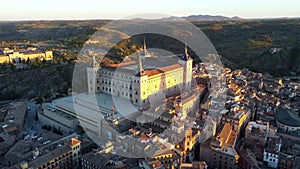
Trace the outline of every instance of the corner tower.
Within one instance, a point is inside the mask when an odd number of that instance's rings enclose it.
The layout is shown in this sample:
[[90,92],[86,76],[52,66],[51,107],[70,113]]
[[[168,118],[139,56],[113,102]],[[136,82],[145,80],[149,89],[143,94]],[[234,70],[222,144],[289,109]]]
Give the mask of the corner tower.
[[87,67],[87,72],[88,88],[88,93],[95,93],[100,91],[100,85],[98,73],[100,68],[99,64],[96,62],[94,54],[92,57],[92,61],[89,67]]
[[144,43],[143,50],[140,52],[138,60],[138,69],[137,73],[134,78],[133,81],[134,90],[132,94],[133,96],[132,102],[137,105],[142,106],[148,102],[148,76],[145,72],[143,68],[143,63],[142,59],[144,59],[147,54],[146,43],[144,38]]
[[183,55],[182,55],[180,60],[177,62],[182,65],[184,69],[183,76],[183,82],[184,90],[189,90],[191,89],[192,75],[193,59],[189,56],[187,47],[185,44],[185,51]]

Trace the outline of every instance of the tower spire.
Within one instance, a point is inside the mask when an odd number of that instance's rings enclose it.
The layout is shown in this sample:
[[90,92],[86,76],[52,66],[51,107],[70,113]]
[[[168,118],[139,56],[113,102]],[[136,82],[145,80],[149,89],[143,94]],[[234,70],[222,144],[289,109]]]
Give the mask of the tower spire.
[[182,57],[183,60],[189,60],[190,58],[190,57],[188,53],[188,48],[186,43],[185,42],[185,47],[183,56]]
[[138,70],[140,75],[144,74],[144,71],[142,63],[142,59],[145,58],[147,51],[145,38],[144,37],[143,45],[143,49],[140,53],[138,59]]
[[145,53],[147,49],[146,46],[146,42],[144,37],[144,42],[143,49],[144,47],[144,51]]
[[138,69],[140,75],[142,75],[144,72],[142,64],[142,60],[141,57],[143,56],[139,55],[138,62],[138,67],[139,71]]
[[145,57],[146,57],[147,53],[147,50],[145,38],[144,37],[143,45],[142,56]]
[[188,56],[188,49],[186,43],[185,44],[185,55]]
[[95,57],[95,55],[92,55],[92,59],[91,66],[92,68],[96,68],[100,66],[99,65],[96,60]]

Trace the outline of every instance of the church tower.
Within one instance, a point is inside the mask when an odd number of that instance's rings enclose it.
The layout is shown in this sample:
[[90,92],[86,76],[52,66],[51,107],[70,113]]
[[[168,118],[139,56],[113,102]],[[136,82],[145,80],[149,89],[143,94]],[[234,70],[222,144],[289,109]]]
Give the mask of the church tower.
[[185,51],[183,55],[182,55],[180,60],[178,61],[183,67],[184,68],[183,81],[184,90],[189,90],[191,89],[192,75],[193,59],[189,56],[187,47],[185,44]]
[[98,74],[100,66],[99,65],[96,61],[95,58],[94,54],[92,57],[92,61],[90,66],[88,67],[87,68],[87,72],[88,88],[88,93],[95,93],[100,91],[100,85],[99,76]]

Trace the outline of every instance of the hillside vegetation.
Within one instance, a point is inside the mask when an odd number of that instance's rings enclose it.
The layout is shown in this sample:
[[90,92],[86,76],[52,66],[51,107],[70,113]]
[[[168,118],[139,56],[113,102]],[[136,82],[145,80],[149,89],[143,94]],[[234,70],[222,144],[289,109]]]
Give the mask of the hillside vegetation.
[[[54,51],[56,61],[65,61],[70,62],[66,65],[61,64],[45,66],[39,66],[28,70],[0,71],[5,73],[0,74],[0,100],[12,99],[23,97],[50,97],[56,93],[66,93],[67,88],[71,87],[74,64],[75,63],[71,61],[76,59],[85,42],[98,30],[109,21],[91,20],[93,21],[41,21],[19,22],[0,22],[0,45],[3,47],[11,47],[16,44],[21,43],[46,46],[46,48]],[[267,72],[276,76],[291,75],[300,74],[300,47],[299,43],[300,37],[300,20],[297,19],[283,20],[245,20],[223,21],[206,21],[192,22],[206,34],[220,55],[224,65],[236,69],[247,67],[251,70],[259,72]],[[183,53],[184,44],[169,37],[159,35],[147,34],[145,35],[138,35],[122,41],[113,47],[107,54],[106,62],[121,62],[124,57],[134,52],[142,46],[143,38],[147,38],[147,47],[152,48],[159,48],[167,50],[173,53]],[[192,50],[189,54],[194,58],[198,58]]]

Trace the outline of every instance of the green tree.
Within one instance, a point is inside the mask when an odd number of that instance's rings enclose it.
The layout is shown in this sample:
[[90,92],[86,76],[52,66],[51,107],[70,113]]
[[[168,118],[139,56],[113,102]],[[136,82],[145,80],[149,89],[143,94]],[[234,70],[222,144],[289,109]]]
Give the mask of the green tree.
[[40,62],[40,58],[38,57],[36,57],[34,63],[34,65],[39,65]]

